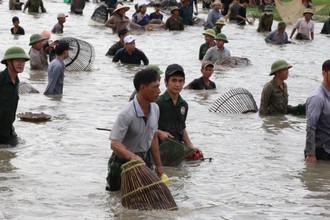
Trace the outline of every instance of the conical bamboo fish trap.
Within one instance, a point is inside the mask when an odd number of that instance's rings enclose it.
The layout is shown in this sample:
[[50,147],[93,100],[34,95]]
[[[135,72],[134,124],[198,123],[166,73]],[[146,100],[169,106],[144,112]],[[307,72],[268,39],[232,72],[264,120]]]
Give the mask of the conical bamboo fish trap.
[[247,90],[243,88],[238,88],[230,90],[217,99],[214,103],[210,108],[209,111],[217,112],[222,113],[240,113],[257,112],[258,108],[254,99],[251,93]]
[[177,206],[169,190],[163,181],[151,170],[141,161],[134,160],[126,163],[122,165],[121,182],[121,202],[124,207],[130,209],[148,210],[157,209],[173,210],[177,210]]
[[69,51],[68,57],[63,60],[64,63],[66,67],[66,70],[73,71],[87,71],[91,70],[95,59],[95,51],[93,46],[89,43],[83,40],[71,37],[66,37],[59,40],[69,43],[70,47],[73,49]]

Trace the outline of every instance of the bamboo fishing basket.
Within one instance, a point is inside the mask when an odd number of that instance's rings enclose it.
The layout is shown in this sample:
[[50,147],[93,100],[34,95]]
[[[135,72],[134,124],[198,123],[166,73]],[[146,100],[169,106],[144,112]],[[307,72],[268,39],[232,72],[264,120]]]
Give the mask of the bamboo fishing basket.
[[237,88],[230,90],[217,99],[210,108],[209,111],[221,113],[247,113],[252,112],[254,113],[258,112],[258,108],[252,94],[247,90],[243,88]]
[[177,206],[173,198],[171,193],[165,183],[150,169],[141,161],[136,160],[132,160],[122,165],[121,182],[121,202],[124,207],[129,209],[150,210],[156,209],[173,210],[178,210]]

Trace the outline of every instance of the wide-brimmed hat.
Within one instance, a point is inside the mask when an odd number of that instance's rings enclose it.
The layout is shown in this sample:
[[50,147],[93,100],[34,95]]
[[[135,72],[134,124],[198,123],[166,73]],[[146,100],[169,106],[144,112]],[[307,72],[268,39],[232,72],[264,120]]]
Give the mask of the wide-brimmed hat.
[[165,71],[165,77],[167,77],[173,75],[173,74],[178,72],[179,73],[183,74],[184,77],[185,75],[184,70],[182,66],[178,64],[172,64],[168,66]]
[[33,34],[32,36],[31,34],[29,45],[31,45],[37,42],[45,40],[45,38],[44,38],[39,34]]
[[203,35],[208,35],[214,38],[215,38],[215,34],[216,34],[214,30],[212,29],[206,29],[203,33]]
[[218,24],[223,25],[225,25],[225,21],[222,19],[218,19],[215,24],[218,25]]
[[309,13],[313,15],[314,13],[312,9],[308,8],[306,8],[303,13],[304,16],[306,13]]
[[266,5],[264,9],[264,11],[273,11],[273,6],[269,5]]
[[288,69],[292,67],[292,65],[291,65],[284,60],[278,60],[276,61],[272,64],[270,74],[269,74],[270,76],[275,74],[275,72],[276,72],[283,69],[288,68]]
[[282,21],[278,23],[278,29],[283,28],[284,28],[286,27],[286,23]]
[[228,43],[228,41],[226,35],[221,33],[218,33],[215,38],[215,40],[222,40],[226,43]]
[[1,61],[2,64],[5,64],[7,60],[16,59],[25,59],[23,60],[27,61],[31,59],[29,57],[21,47],[14,46],[7,49],[2,60]]
[[172,14],[174,10],[178,10],[180,9],[176,6],[175,6],[171,7],[171,8],[170,12],[171,10],[171,14]]
[[118,4],[116,8],[113,12],[113,14],[117,13],[119,10],[124,9],[125,9],[125,13],[126,12],[131,8],[128,6],[124,6],[120,4]]

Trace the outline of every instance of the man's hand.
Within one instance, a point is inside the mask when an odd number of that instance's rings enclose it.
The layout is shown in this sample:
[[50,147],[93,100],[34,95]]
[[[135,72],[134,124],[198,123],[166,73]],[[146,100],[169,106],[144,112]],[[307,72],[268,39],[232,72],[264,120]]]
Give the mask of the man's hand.
[[158,138],[160,138],[162,140],[166,138],[174,138],[169,132],[158,130],[157,133]]
[[161,177],[162,173],[163,175],[163,170],[162,166],[155,166],[155,171],[158,176]]
[[317,161],[316,156],[314,155],[310,155],[306,157],[306,162],[309,163],[316,163]]

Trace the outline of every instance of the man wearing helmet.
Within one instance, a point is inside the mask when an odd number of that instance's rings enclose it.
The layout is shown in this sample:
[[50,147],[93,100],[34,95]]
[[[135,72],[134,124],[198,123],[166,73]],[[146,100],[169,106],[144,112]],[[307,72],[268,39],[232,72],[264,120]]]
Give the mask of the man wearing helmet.
[[19,89],[19,82],[18,73],[23,72],[25,66],[25,62],[29,60],[29,57],[22,48],[14,46],[10,48],[6,51],[1,63],[6,65],[6,69],[0,72],[0,144],[4,144],[17,145],[18,141],[13,124],[15,120],[16,116],[16,112],[19,98],[18,87]]

